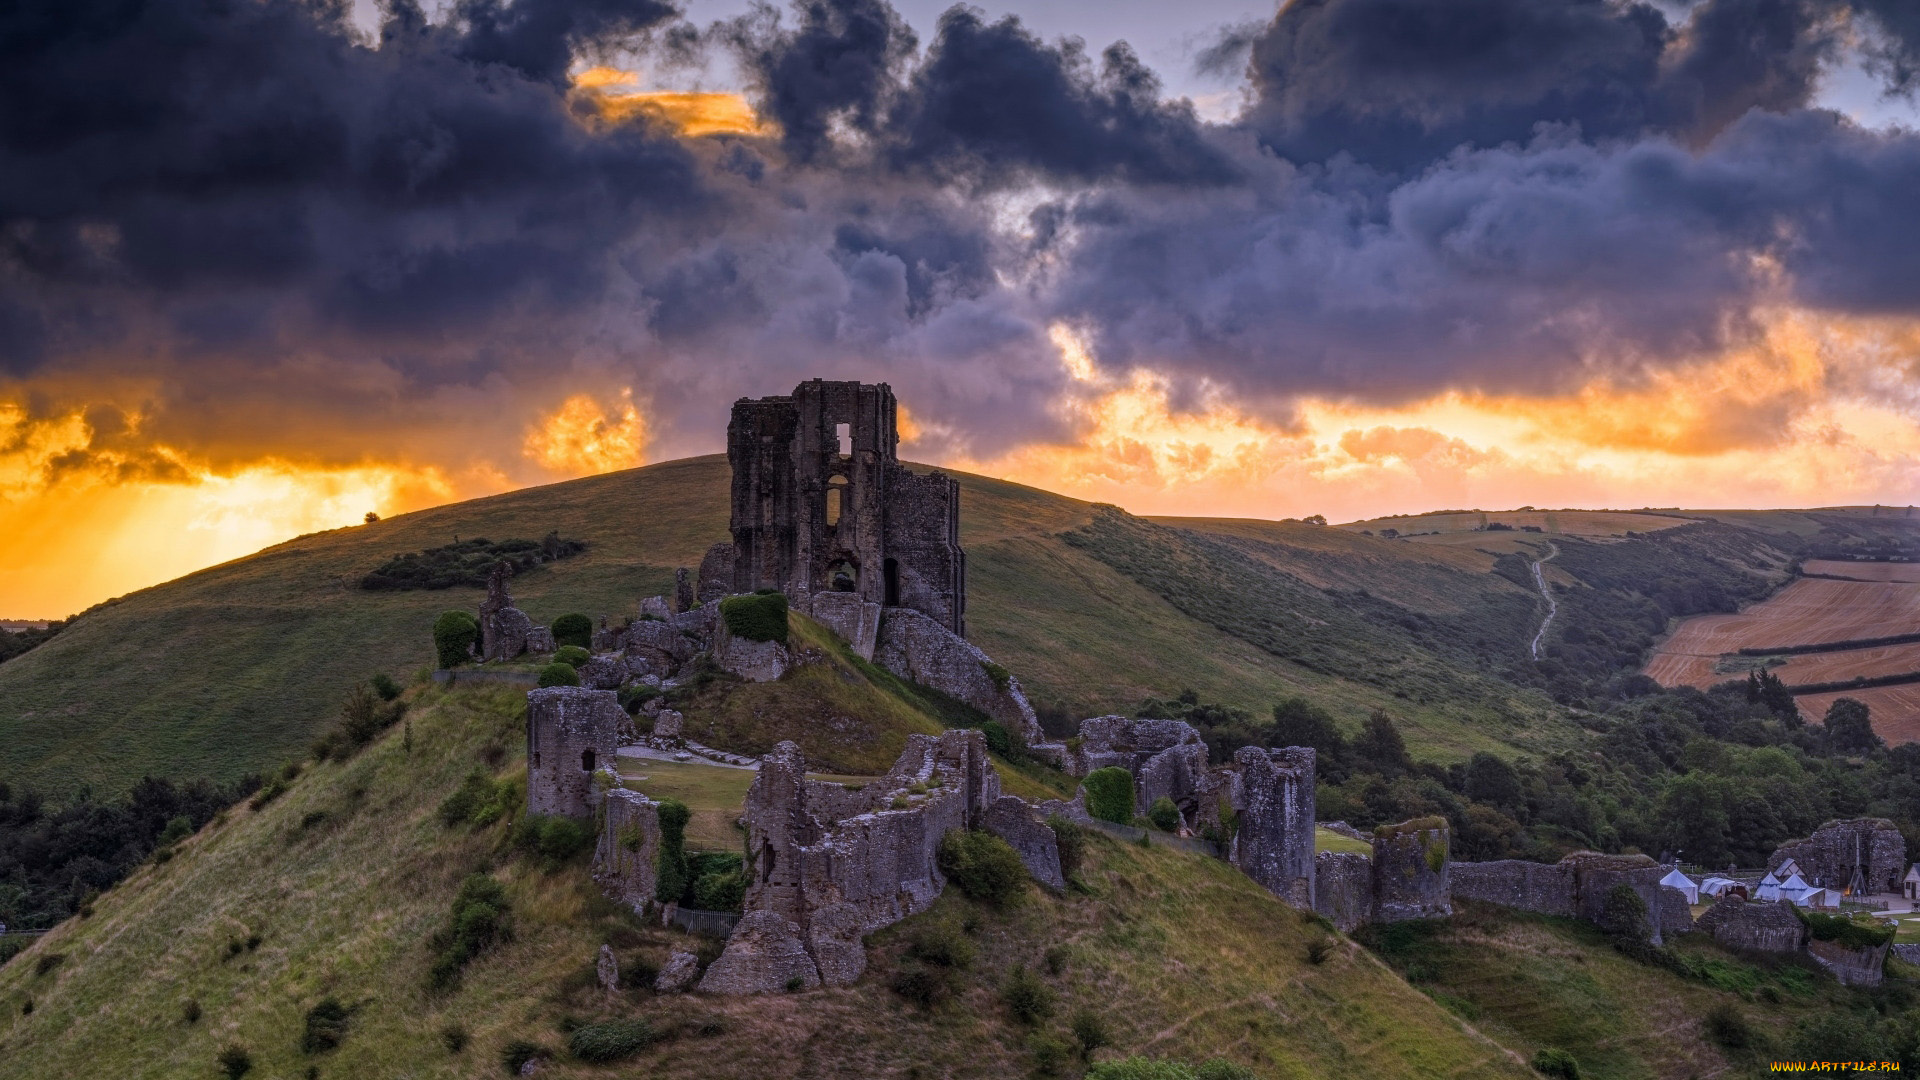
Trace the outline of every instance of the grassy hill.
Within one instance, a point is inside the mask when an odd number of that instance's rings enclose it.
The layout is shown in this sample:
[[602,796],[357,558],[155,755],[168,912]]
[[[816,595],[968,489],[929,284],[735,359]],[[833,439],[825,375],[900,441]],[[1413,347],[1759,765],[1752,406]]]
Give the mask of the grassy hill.
[[[1537,617],[1531,593],[1492,570],[1492,555],[1376,539],[1313,525],[1192,519],[1155,523],[1020,485],[961,474],[963,538],[969,556],[969,636],[1017,674],[1046,714],[1062,719],[1130,709],[1147,697],[1194,689],[1204,700],[1264,714],[1279,696],[1306,692],[1352,729],[1374,707],[1393,712],[1417,755],[1455,761],[1478,749],[1542,751],[1579,736],[1543,696],[1490,682],[1448,642],[1462,625],[1492,648],[1513,654]],[[392,556],[472,538],[538,538],[552,531],[588,542],[588,552],[541,567],[514,580],[516,602],[543,623],[569,611],[615,616],[636,611],[638,598],[670,589],[674,566],[695,566],[709,544],[726,538],[729,468],[718,456],[681,460],[437,508],[306,537],[121,598],[86,613],[49,643],[0,666],[0,776],[65,799],[84,787],[101,794],[125,789],[142,774],[230,779],[298,754],[330,721],[345,690],[378,669],[406,678],[432,661],[428,628],[441,610],[478,607],[481,589],[370,593],[358,580]]]
[[[644,1018],[663,1040],[626,1066],[594,1067],[558,1057],[540,1075],[775,1078],[831,1075],[1005,1077],[1031,1073],[1036,1040],[1064,1040],[1070,1016],[1091,1009],[1112,1036],[1101,1057],[1135,1054],[1196,1061],[1219,1055],[1275,1077],[1527,1077],[1516,1056],[1410,987],[1370,954],[1290,910],[1225,864],[1168,849],[1094,839],[1083,875],[1088,890],[1054,898],[1034,892],[1010,911],[981,908],[950,892],[933,910],[876,936],[868,975],[853,987],[747,999],[660,996],[632,987],[609,1000],[593,982],[593,958],[608,943],[629,972],[660,965],[673,945],[716,948],[625,914],[598,896],[580,861],[546,868],[506,849],[506,825],[446,828],[434,809],[475,767],[519,776],[523,697],[510,688],[418,689],[408,728],[391,730],[350,761],[314,765],[260,811],[239,805],[182,844],[173,858],[144,867],[0,970],[0,1078],[212,1076],[222,1048],[243,1047],[257,1077],[504,1076],[499,1054],[516,1039],[560,1051],[571,1026],[613,1017]],[[453,991],[428,990],[432,946],[461,880],[481,871],[503,882],[513,925],[512,940],[480,955]],[[964,935],[977,949],[948,1003],[926,1012],[887,989],[908,945],[940,926]],[[1051,1015],[1032,1028],[1013,1019],[998,997],[1017,964],[1037,973],[1058,1001]],[[300,1048],[304,1015],[327,996],[349,1010],[339,1047],[311,1054]],[[1318,964],[1308,957],[1313,942],[1328,942]],[[444,1037],[453,1029],[466,1037],[457,1050]]]

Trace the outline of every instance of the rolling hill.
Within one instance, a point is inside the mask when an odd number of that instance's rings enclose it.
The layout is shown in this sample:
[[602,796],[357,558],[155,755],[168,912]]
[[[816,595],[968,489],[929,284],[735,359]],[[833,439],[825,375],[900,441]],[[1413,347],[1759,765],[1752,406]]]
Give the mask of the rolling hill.
[[[1531,590],[1493,572],[1494,557],[1480,552],[1406,544],[1305,524],[1185,519],[1156,522],[1003,481],[962,474],[962,538],[969,557],[969,636],[1021,678],[1045,716],[1057,724],[1192,689],[1205,700],[1264,714],[1280,696],[1308,693],[1353,728],[1375,707],[1391,711],[1419,755],[1455,761],[1478,749],[1538,751],[1580,737],[1545,696],[1492,679],[1456,647],[1461,628],[1516,663],[1541,607]],[[301,538],[93,608],[47,644],[0,666],[0,776],[65,799],[81,789],[122,791],[143,774],[230,779],[297,755],[328,724],[348,687],[378,670],[406,678],[432,662],[429,627],[441,610],[478,607],[482,590],[365,591],[358,580],[392,556],[473,538],[537,538],[553,532],[589,543],[586,553],[543,566],[514,580],[516,602],[541,622],[570,611],[618,616],[671,587],[674,567],[696,565],[709,544],[726,538],[729,470],[722,456],[680,460],[437,508]]]

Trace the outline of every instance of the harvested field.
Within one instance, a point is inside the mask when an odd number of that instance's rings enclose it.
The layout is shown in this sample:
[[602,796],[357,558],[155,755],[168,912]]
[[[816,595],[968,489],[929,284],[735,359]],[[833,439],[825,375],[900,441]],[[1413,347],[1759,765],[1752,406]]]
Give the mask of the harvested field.
[[1920,630],[1920,585],[1896,582],[1867,582],[1801,579],[1773,597],[1738,614],[1701,616],[1683,621],[1649,661],[1645,673],[1665,685],[1708,685],[1729,676],[1714,672],[1716,660],[1745,648],[1771,648],[1890,636]]
[[[1709,686],[1765,665],[1764,658],[1737,656],[1740,649],[1779,648],[1878,638],[1920,632],[1920,564],[1809,560],[1805,570],[1822,574],[1838,570],[1860,580],[1800,579],[1765,601],[1737,614],[1703,616],[1683,621],[1648,661],[1645,673],[1664,685]],[[1788,656],[1768,668],[1791,686],[1920,671],[1920,644],[1908,643]],[[1802,714],[1817,721],[1835,698],[1847,695],[1870,705],[1875,729],[1890,743],[1920,740],[1920,683],[1800,696]]]
[[1861,562],[1845,560],[1807,560],[1803,565],[1803,573],[1825,575],[1862,581],[1920,583],[1920,563],[1876,562]]
[[1920,741],[1920,683],[1799,696],[1795,701],[1805,719],[1818,723],[1835,700],[1844,697],[1859,701],[1868,706],[1875,732],[1890,745]]

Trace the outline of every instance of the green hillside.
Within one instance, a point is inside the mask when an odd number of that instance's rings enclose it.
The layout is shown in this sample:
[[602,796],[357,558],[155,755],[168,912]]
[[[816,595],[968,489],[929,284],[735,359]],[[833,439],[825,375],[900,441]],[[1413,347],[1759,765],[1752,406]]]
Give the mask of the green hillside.
[[[557,1053],[542,1077],[775,1078],[825,1075],[1003,1077],[1031,1074],[1046,1043],[1064,1042],[1073,1015],[1091,1010],[1111,1038],[1097,1058],[1134,1054],[1191,1061],[1220,1056],[1274,1077],[1527,1077],[1516,1057],[1411,988],[1371,955],[1284,906],[1226,864],[1184,853],[1094,838],[1082,876],[1087,888],[1058,898],[1032,892],[1012,910],[985,909],[949,892],[933,909],[875,937],[869,974],[853,987],[747,999],[659,995],[633,987],[610,999],[593,983],[593,957],[609,943],[628,972],[659,965],[676,943],[714,954],[715,947],[629,916],[597,896],[580,860],[546,868],[506,848],[506,825],[444,827],[434,809],[476,766],[518,777],[523,700],[516,690],[416,690],[408,728],[391,730],[348,762],[315,764],[263,810],[235,806],[163,861],[149,864],[0,969],[0,1078],[213,1076],[223,1047],[243,1048],[259,1077],[470,1077],[503,1074],[501,1051],[518,1039]],[[432,944],[463,878],[479,871],[503,883],[512,939],[481,954],[451,991],[428,990]],[[889,989],[910,945],[941,928],[973,943],[975,959],[952,975],[952,1000],[926,1011]],[[559,1055],[571,1027],[615,1017],[644,1019],[662,1041],[623,1066],[591,1067]],[[1015,1020],[999,998],[1017,965],[1037,974],[1055,1007],[1032,1027]],[[346,1008],[345,1032],[336,1049],[302,1050],[303,1016],[329,996]],[[466,1037],[451,1051],[446,1031]]]
[[[1490,683],[1448,640],[1466,622],[1487,648],[1511,653],[1537,617],[1528,591],[1493,572],[1490,555],[1381,540],[1305,524],[1189,520],[1159,525],[1017,484],[960,474],[969,576],[969,636],[1019,676],[1040,708],[1058,724],[1192,688],[1203,700],[1264,714],[1280,696],[1307,692],[1352,728],[1374,707],[1392,711],[1418,755],[1456,761],[1479,749],[1541,751],[1575,737],[1544,696]],[[358,580],[392,556],[468,539],[540,538],[552,531],[588,542],[588,552],[531,571],[513,582],[517,603],[543,623],[569,611],[615,616],[636,611],[638,598],[670,589],[674,566],[695,566],[709,544],[726,538],[728,467],[718,456],[671,462],[437,508],[306,537],[120,599],[86,613],[46,645],[0,665],[0,776],[65,799],[84,787],[101,794],[123,790],[143,774],[231,779],[296,755],[330,720],[345,689],[377,669],[405,678],[431,662],[428,627],[442,609],[478,607],[481,589],[370,593]],[[1169,550],[1184,561],[1182,574],[1158,573],[1151,563]],[[1210,587],[1203,597],[1187,587],[1195,567]]]

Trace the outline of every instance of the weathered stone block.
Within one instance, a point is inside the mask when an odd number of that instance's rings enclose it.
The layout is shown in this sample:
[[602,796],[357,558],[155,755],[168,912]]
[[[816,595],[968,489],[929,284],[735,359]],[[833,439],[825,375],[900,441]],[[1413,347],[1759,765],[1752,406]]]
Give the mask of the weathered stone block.
[[1831,973],[1844,985],[1862,987],[1879,986],[1883,979],[1884,962],[1888,949],[1888,944],[1870,947],[1849,948],[1831,941],[1808,940],[1807,950],[1814,960]]
[[1054,831],[1034,808],[1018,797],[1003,795],[987,807],[982,817],[982,827],[1004,840],[1019,854],[1030,875],[1041,884],[1056,891],[1065,889],[1065,880],[1060,863],[1058,841]]
[[704,555],[698,569],[695,601],[702,605],[720,600],[731,592],[735,554],[733,544],[724,542],[712,545]]
[[1373,919],[1373,871],[1371,861],[1366,855],[1348,852],[1318,852],[1315,857],[1314,892],[1314,910],[1324,916],[1343,932],[1349,933]]
[[596,965],[596,979],[603,991],[610,996],[618,993],[619,985],[619,972],[617,959],[610,946],[603,944],[599,949]]
[[1402,920],[1446,917],[1453,914],[1449,884],[1449,832],[1445,819],[1433,817],[1377,828],[1372,838],[1373,920],[1382,923]]
[[814,959],[823,983],[830,986],[853,985],[864,971],[866,960],[863,941],[865,922],[858,908],[847,903],[829,905],[812,913],[807,928],[808,950]]
[[589,817],[594,811],[593,773],[602,765],[614,763],[617,747],[635,740],[631,720],[620,706],[615,692],[577,687],[549,687],[528,692],[527,740],[528,810],[532,813]]
[[735,995],[782,991],[790,987],[811,988],[822,984],[818,967],[803,945],[800,928],[790,920],[773,911],[750,911],[736,926],[722,954],[706,971],[699,984],[701,992]]
[[696,643],[668,622],[651,619],[643,619],[632,624],[626,631],[626,650],[630,659],[640,659],[647,663],[653,671],[663,674],[672,673],[696,653]]
[[791,664],[791,658],[785,646],[777,641],[752,641],[728,632],[722,622],[713,653],[713,660],[722,668],[753,682],[775,681],[785,674]]
[[1234,755],[1242,780],[1245,805],[1239,811],[1240,825],[1229,852],[1229,861],[1281,899],[1300,909],[1314,908],[1315,751],[1311,748],[1297,747],[1270,750],[1244,746]]
[[694,585],[688,568],[681,567],[676,569],[676,579],[673,611],[677,613],[687,611],[696,606],[696,595]]
[[1738,896],[1724,896],[1699,917],[1696,928],[1711,935],[1716,942],[1729,948],[1770,953],[1792,953],[1800,950],[1806,937],[1805,927],[1786,905],[1774,903],[1755,903]]
[[1570,916],[1575,914],[1574,868],[1564,864],[1544,864],[1521,860],[1500,860],[1480,863],[1456,863],[1450,869],[1450,889],[1453,896],[1551,915]]
[[654,982],[654,990],[658,993],[677,993],[686,991],[694,986],[700,975],[697,954],[682,950],[675,950],[670,955],[666,964],[661,967]]
[[636,912],[645,912],[654,900],[661,838],[657,805],[641,793],[624,789],[615,789],[607,792],[602,802],[602,824],[594,855],[593,876],[608,897]]
[[880,604],[863,600],[858,594],[847,592],[822,592],[811,594],[808,615],[848,642],[852,651],[864,660],[873,661],[883,608]]
[[675,612],[665,597],[656,595],[643,598],[640,603],[639,611],[641,616],[664,622],[668,621]]
[[900,676],[938,690],[977,709],[1004,725],[1011,734],[1029,744],[1044,742],[1044,733],[1016,678],[1007,675],[1003,683],[997,679],[989,657],[958,634],[918,611],[902,608],[888,608],[882,618],[874,652],[875,662]]

